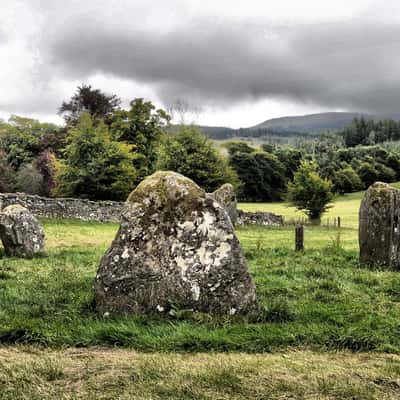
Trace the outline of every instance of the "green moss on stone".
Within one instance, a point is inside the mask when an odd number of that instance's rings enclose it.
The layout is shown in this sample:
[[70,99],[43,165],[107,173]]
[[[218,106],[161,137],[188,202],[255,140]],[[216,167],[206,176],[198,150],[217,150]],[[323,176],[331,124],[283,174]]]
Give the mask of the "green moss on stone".
[[178,199],[186,200],[189,202],[194,199],[203,198],[205,197],[205,193],[196,183],[180,174],[170,171],[157,171],[142,181],[128,197],[127,202],[132,203],[138,203],[142,202],[147,198],[157,198],[162,205],[170,201],[174,202]]

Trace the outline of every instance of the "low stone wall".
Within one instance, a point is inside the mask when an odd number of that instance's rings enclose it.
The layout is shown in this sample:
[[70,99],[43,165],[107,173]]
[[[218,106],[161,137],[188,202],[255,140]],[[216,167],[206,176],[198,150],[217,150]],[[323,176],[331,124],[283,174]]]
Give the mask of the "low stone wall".
[[[91,201],[82,199],[68,198],[49,198],[21,193],[0,193],[0,210],[12,204],[19,204],[25,207],[36,217],[43,218],[78,219],[86,221],[111,222],[119,222],[124,204],[123,202],[105,201]],[[246,225],[253,224],[275,226],[283,225],[283,217],[269,212],[246,212],[241,210],[237,210],[238,217],[235,225]]]
[[0,193],[0,210],[12,204],[19,204],[25,207],[34,215],[38,217],[47,218],[76,219],[87,221],[114,222],[119,222],[124,203],[120,202],[106,201],[91,201],[82,199],[66,198],[49,198],[32,195],[28,195],[23,193]]
[[251,224],[257,225],[276,226],[280,226],[284,224],[284,220],[283,216],[274,214],[269,212],[246,212],[242,210],[238,210],[238,216],[236,225],[253,225]]

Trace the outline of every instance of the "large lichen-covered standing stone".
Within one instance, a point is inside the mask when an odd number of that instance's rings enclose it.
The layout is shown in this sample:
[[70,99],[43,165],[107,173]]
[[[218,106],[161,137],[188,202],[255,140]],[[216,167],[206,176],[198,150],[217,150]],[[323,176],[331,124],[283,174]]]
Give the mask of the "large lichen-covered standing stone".
[[361,203],[359,215],[359,232],[360,260],[370,264],[377,264],[386,265],[395,269],[400,269],[400,191],[383,182],[376,182],[367,190]]
[[228,214],[233,224],[236,224],[238,216],[237,209],[237,200],[234,188],[232,184],[226,183],[212,193],[211,195],[225,210]]
[[216,314],[241,314],[250,313],[258,310],[255,287],[248,271],[247,264],[229,218],[223,207],[188,178],[174,172],[157,172],[140,183],[127,200],[120,228],[110,248],[102,259],[94,284],[96,307],[102,314],[115,313],[167,313],[174,307]]
[[3,244],[6,255],[27,258],[31,258],[37,254],[44,252],[44,248],[45,238],[43,230],[36,218],[25,208],[20,205],[10,205],[3,209],[0,215],[0,237]]

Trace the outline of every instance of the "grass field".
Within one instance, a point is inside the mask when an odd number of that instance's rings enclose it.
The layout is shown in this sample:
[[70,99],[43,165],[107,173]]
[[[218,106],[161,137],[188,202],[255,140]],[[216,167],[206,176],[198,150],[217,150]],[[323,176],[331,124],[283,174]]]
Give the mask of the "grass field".
[[[103,318],[95,313],[91,286],[100,260],[118,228],[116,224],[85,223],[78,221],[43,221],[47,239],[47,251],[45,256],[31,260],[0,257],[0,349],[0,399],[30,398],[136,398],[157,399],[167,398],[196,399],[255,398],[264,399],[396,399],[400,389],[400,295],[400,275],[396,272],[369,268],[359,263],[357,248],[357,216],[360,193],[336,200],[335,209],[348,222],[342,230],[339,244],[335,228],[306,227],[305,236],[306,252],[297,254],[293,250],[293,227],[242,227],[237,230],[265,312],[256,319],[234,317],[216,318],[182,312],[176,318],[167,320],[156,317],[123,317]],[[240,205],[248,209],[286,210],[288,216],[292,211],[279,204],[257,205]],[[124,396],[114,397],[120,387]],[[121,350],[105,350],[116,346]],[[103,346],[98,351],[92,346]]]
[[357,354],[346,352],[317,353],[309,351],[289,351],[284,354],[209,353],[183,354],[144,353],[120,349],[82,349],[50,350],[19,346],[11,348],[0,348],[0,400],[27,399],[32,400],[57,399],[68,399],[97,400],[101,399],[136,400],[174,399],[185,400],[236,400],[241,399],[286,400],[292,399],[317,400],[386,400],[399,398],[400,382],[400,356],[370,353]]
[[[333,224],[333,219],[339,216],[341,217],[342,225],[344,227],[358,229],[358,213],[360,202],[364,192],[358,192],[339,196],[337,196],[331,207],[322,219],[323,223],[326,224],[328,217],[330,221],[330,224]],[[240,203],[239,208],[246,211],[269,211],[284,216],[286,220],[296,220],[306,215],[285,203],[281,202],[277,202],[275,203]],[[400,189],[400,182],[393,183],[390,185]]]

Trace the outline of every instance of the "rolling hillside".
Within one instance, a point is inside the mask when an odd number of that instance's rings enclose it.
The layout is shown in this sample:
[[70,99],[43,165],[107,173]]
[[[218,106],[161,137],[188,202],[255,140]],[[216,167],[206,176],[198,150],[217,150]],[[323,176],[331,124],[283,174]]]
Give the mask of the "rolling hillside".
[[[251,130],[258,129],[269,129],[284,132],[290,131],[306,133],[309,132],[320,132],[328,130],[334,130],[341,129],[350,124],[354,118],[363,116],[359,113],[337,112],[330,112],[328,113],[322,113],[299,116],[291,116],[271,119],[250,128]],[[372,117],[367,115],[367,119]]]
[[270,119],[251,127],[245,128],[233,129],[228,127],[200,126],[205,134],[214,139],[241,138],[252,137],[275,136],[302,136],[317,135],[322,132],[338,130],[350,125],[353,119],[359,117],[363,116],[367,119],[381,120],[388,119],[400,120],[400,114],[378,115],[365,114],[354,112],[328,112],[298,116],[288,116]]

